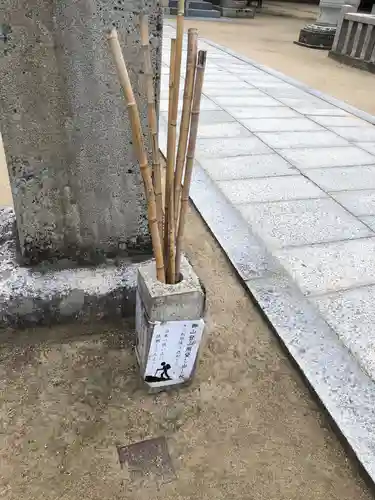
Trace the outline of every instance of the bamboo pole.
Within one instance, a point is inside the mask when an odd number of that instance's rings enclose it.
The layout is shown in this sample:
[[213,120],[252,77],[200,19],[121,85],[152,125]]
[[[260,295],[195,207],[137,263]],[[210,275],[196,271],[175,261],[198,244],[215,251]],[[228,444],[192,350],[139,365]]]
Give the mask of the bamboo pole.
[[155,99],[155,90],[153,84],[153,75],[149,42],[149,38],[148,15],[140,14],[140,24],[141,44],[144,61],[144,71],[146,82],[147,100],[148,120],[150,140],[152,147],[152,164],[153,182],[155,194],[158,227],[161,240],[163,235],[163,205],[162,190],[161,169],[158,136],[158,130],[156,110]]
[[118,75],[120,83],[122,87],[127,105],[132,130],[133,142],[140,166],[141,174],[143,179],[148,210],[148,219],[151,235],[154,254],[156,262],[156,269],[157,279],[162,282],[165,282],[165,275],[163,254],[156,213],[156,206],[155,195],[150,171],[147,156],[145,149],[139,114],[132,87],[119,42],[117,31],[114,27],[108,36],[108,40]]
[[[176,146],[176,114],[174,113],[175,105],[175,87],[176,83],[174,77],[172,77],[170,89],[171,97],[170,101],[171,107],[169,115],[167,146],[166,181],[165,192],[166,192],[165,213],[165,219],[164,242],[165,256],[166,278],[167,283],[174,284],[175,266],[175,237],[174,214],[174,170]],[[175,53],[175,63],[177,58]]]
[[176,108],[174,111],[177,117],[178,107],[178,101],[180,84],[181,70],[181,64],[183,43],[184,25],[184,11],[185,7],[184,4],[184,0],[178,0],[177,26],[176,29],[176,51],[175,74],[175,92],[177,97],[176,104]]
[[173,89],[174,89],[175,67],[176,44],[176,39],[171,39],[170,63],[169,84],[169,93],[168,100],[169,98],[168,107],[168,131],[169,129],[172,112],[172,104],[174,93]]
[[176,45],[174,61],[174,67],[173,88],[170,88],[171,96],[171,108],[169,112],[168,134],[167,141],[167,157],[166,180],[166,205],[165,209],[166,227],[164,233],[166,253],[165,251],[166,269],[166,279],[168,284],[174,284],[175,280],[176,245],[176,230],[174,220],[174,173],[176,154],[176,148],[177,136],[176,132],[177,126],[178,105],[181,70],[181,65],[183,38],[184,8],[184,0],[179,0],[178,7]]
[[189,131],[191,115],[192,104],[195,76],[197,59],[198,41],[198,30],[191,28],[188,32],[188,46],[185,81],[182,113],[176,163],[174,183],[174,209],[175,227],[177,228],[178,224],[181,192],[181,186],[187,149]]
[[193,100],[191,118],[191,122],[188,147],[184,180],[182,191],[181,206],[177,239],[176,244],[176,263],[175,270],[176,274],[175,279],[179,280],[180,276],[181,250],[189,199],[189,195],[191,183],[195,152],[199,121],[200,107],[201,98],[203,86],[207,52],[199,50]]
[[[169,264],[170,240],[170,201],[170,191],[171,179],[173,183],[173,165],[176,143],[176,137],[175,132],[176,126],[173,117],[175,78],[176,48],[176,39],[172,39],[171,42],[170,63],[169,86],[168,120],[167,152],[166,165],[165,196],[165,207],[164,230],[164,255],[167,283],[170,277],[168,271]],[[170,173],[168,169],[172,170]]]

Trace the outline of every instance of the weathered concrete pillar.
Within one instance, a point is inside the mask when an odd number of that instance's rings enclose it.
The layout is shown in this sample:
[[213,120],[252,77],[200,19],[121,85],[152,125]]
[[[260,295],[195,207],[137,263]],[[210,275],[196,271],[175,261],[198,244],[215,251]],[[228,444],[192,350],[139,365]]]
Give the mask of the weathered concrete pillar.
[[316,22],[305,26],[300,32],[297,44],[313,48],[324,49],[328,50],[332,47],[338,21],[339,20],[342,7],[346,4],[358,8],[360,0],[320,0],[319,7],[320,9],[318,17]]
[[81,259],[94,262],[106,255],[141,252],[149,248],[149,237],[141,176],[132,149],[129,122],[106,39],[106,32],[113,24],[117,27],[139,106],[145,133],[147,133],[145,92],[141,83],[142,61],[139,38],[138,13],[143,10],[149,13],[153,63],[156,76],[156,91],[158,91],[161,59],[162,26],[161,9],[158,0],[2,0],[0,7],[0,105],[1,126],[14,201],[21,254],[26,262],[36,262],[49,257]]

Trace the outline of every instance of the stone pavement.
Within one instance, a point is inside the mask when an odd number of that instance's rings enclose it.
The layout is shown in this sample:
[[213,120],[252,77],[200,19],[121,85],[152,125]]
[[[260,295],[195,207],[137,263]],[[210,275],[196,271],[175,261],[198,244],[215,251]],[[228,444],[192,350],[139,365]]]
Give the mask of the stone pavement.
[[[213,43],[205,40],[199,46],[208,50],[208,57],[192,191],[192,200],[257,302],[321,400],[371,478],[375,479],[375,335],[373,328],[375,317],[375,118],[333,99]],[[164,35],[162,84],[160,107],[160,145],[164,152],[166,147],[170,39],[176,30],[171,26],[165,26]]]

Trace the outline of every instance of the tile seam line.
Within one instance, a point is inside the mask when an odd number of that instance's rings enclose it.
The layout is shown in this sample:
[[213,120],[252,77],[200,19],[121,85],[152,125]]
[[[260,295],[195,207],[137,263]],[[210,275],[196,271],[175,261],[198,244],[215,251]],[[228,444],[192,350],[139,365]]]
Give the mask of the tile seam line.
[[[361,236],[353,238],[344,238],[335,240],[327,241],[323,241],[303,244],[295,245],[286,245],[279,248],[275,248],[273,252],[278,252],[286,250],[291,250],[302,249],[312,247],[318,247],[328,245],[332,245],[342,243],[355,242],[361,240],[371,239],[375,239],[375,231],[370,229],[372,235],[369,234],[365,236]],[[363,225],[366,229],[367,226],[364,223]],[[327,199],[326,197],[321,199]],[[360,223],[362,221],[356,221]],[[305,201],[307,200],[302,200]]]
[[[326,166],[308,167],[304,167],[302,170],[302,167],[299,167],[293,164],[294,168],[299,169],[299,171],[303,172],[307,172],[317,170],[324,170],[328,169],[331,170],[346,168],[353,169],[359,167],[375,167],[375,163],[363,163],[361,164],[339,165]],[[363,190],[371,189],[375,189],[375,188],[366,188]],[[279,154],[280,157],[284,158],[280,152]],[[307,148],[305,149],[309,149],[311,148]],[[314,149],[316,148],[312,148],[310,149]]]
[[362,284],[356,285],[349,287],[344,287],[337,290],[329,291],[330,292],[313,293],[306,295],[304,294],[306,298],[316,298],[333,296],[337,296],[344,293],[357,290],[372,287],[370,288],[375,288],[375,279],[374,281],[366,284]]
[[[329,197],[321,197],[319,198],[308,198],[288,200],[278,200],[274,201],[258,202],[251,202],[239,204],[237,204],[243,207],[243,206],[250,205],[248,206],[267,204],[273,204],[277,205],[282,204],[304,201],[323,200],[323,201],[329,199]],[[219,182],[210,176],[212,180],[216,183]],[[286,177],[290,177],[288,176],[283,176]],[[240,180],[244,180],[242,179],[237,179]],[[229,182],[227,181],[222,181],[225,182]],[[200,164],[201,168],[204,168],[201,166]]]
[[357,215],[356,216],[357,218],[366,217],[375,217],[375,211],[372,213],[365,213]]
[[[240,177],[229,179],[218,179],[213,176],[212,176],[210,172],[209,174],[213,181],[218,182],[223,182],[242,181],[249,180],[266,179],[270,179],[276,177],[287,177],[296,176],[295,172],[292,173],[287,173],[283,174],[271,175],[267,177],[263,176]],[[202,168],[207,172],[207,168],[204,168],[201,163]],[[364,214],[367,215],[373,215],[371,214]],[[251,204],[251,202],[248,203]]]
[[[305,178],[305,177],[302,173],[298,171],[294,171],[292,174],[288,175],[282,175],[278,174],[273,176],[267,177],[269,176],[261,177],[256,178],[259,179],[271,179],[273,180],[279,178],[289,177],[293,177],[297,178],[301,177]],[[215,182],[234,182],[243,180],[245,179],[232,179],[234,180],[227,181],[221,180]],[[200,164],[201,167],[203,168],[200,162],[198,158],[197,160]],[[320,188],[319,187],[320,191],[325,192]],[[252,181],[252,178],[248,179]],[[328,195],[329,197],[329,193],[325,193]],[[264,156],[262,155],[257,155],[260,156]],[[238,157],[233,157],[236,158]]]
[[[226,195],[223,195],[227,197],[229,203],[233,205],[234,208],[239,207],[250,204],[273,203],[289,201],[289,202],[296,201],[302,201],[320,199],[330,199],[329,195],[328,194],[325,198],[320,195],[315,196],[307,198],[294,198],[286,200],[287,199],[272,199],[265,201],[259,201],[239,203],[235,203],[229,199]],[[218,186],[219,188],[220,190],[220,186]],[[287,177],[289,176],[284,176]]]
[[[375,125],[375,116],[372,115],[338,99],[332,96],[330,96],[321,91],[316,90],[309,86],[293,78],[289,77],[278,71],[267,67],[256,62],[250,58],[237,53],[226,47],[217,43],[204,38],[200,39],[206,44],[216,48],[219,50],[259,69],[270,75],[278,77],[280,80],[293,85],[298,88],[307,91],[308,93],[325,101],[366,121],[374,125]],[[173,25],[169,24],[167,25],[175,29]]]

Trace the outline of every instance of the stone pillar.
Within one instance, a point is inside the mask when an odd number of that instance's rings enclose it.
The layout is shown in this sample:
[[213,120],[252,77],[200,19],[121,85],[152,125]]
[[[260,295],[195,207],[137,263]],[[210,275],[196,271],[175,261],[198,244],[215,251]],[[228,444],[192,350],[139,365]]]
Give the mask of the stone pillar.
[[0,107],[1,125],[16,215],[20,251],[24,262],[38,262],[46,258],[68,258],[97,263],[105,257],[143,252],[150,249],[150,243],[142,181],[131,143],[131,132],[124,102],[106,39],[106,33],[114,24],[117,28],[141,114],[143,129],[147,135],[147,105],[142,78],[142,61],[139,36],[138,15],[142,9],[149,14],[153,64],[155,73],[155,88],[158,93],[161,58],[162,28],[161,8],[158,0],[2,0],[0,8]]
[[299,40],[294,43],[312,48],[324,49],[328,50],[332,47],[336,30],[336,27],[340,16],[341,10],[344,5],[351,5],[354,7],[358,8],[360,0],[320,0],[320,11],[316,22],[305,26],[300,32],[299,36]]

